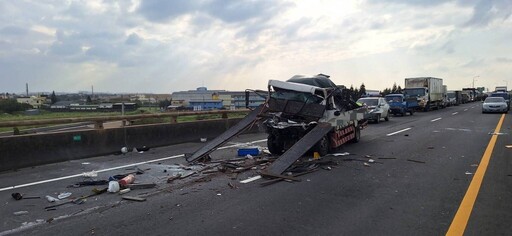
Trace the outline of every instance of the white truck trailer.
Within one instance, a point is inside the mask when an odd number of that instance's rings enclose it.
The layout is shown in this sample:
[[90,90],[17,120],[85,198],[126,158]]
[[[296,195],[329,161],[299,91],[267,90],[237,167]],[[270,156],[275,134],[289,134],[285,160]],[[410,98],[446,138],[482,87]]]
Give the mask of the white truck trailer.
[[406,97],[416,97],[420,108],[425,111],[429,111],[431,109],[438,109],[443,107],[444,102],[443,90],[444,92],[443,81],[441,78],[429,77],[417,77],[413,78],[405,78],[405,83],[404,94]]

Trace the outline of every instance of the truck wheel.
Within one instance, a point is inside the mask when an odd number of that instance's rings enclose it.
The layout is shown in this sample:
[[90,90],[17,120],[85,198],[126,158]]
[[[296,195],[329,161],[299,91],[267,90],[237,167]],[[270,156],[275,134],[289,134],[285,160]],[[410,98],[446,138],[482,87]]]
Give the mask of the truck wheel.
[[269,152],[275,155],[281,155],[283,152],[283,147],[282,143],[279,139],[279,138],[274,135],[270,134],[269,135],[267,139],[267,145]]
[[351,141],[352,143],[356,143],[359,142],[361,135],[359,126],[356,126],[355,129],[355,135],[353,139]]
[[385,121],[389,121],[389,112],[385,118],[384,117]]
[[381,115],[379,114],[377,114],[376,118],[375,123],[378,124],[380,123]]
[[330,144],[328,135],[325,135],[315,145],[313,150],[319,153],[321,155],[319,156],[324,156],[328,154],[330,150]]
[[413,110],[409,110],[411,111],[409,112],[411,116],[413,115],[414,111]]

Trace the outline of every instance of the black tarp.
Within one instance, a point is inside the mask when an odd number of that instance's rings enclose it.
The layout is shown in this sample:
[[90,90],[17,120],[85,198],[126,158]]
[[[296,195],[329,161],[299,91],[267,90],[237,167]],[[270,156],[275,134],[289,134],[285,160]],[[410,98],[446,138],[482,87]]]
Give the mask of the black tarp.
[[304,84],[318,87],[323,88],[336,88],[336,85],[331,81],[327,75],[319,74],[320,75],[310,76],[296,75],[286,81],[289,82]]

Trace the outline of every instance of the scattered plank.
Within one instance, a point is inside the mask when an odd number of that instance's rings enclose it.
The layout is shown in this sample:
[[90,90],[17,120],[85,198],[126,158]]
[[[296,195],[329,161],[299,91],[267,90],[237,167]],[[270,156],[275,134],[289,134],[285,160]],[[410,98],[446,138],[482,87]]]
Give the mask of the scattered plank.
[[138,197],[130,196],[123,196],[122,199],[141,202],[143,201],[147,201],[145,200],[147,199]]
[[408,161],[418,163],[426,164],[425,163],[427,162],[417,160],[409,159],[406,160]]

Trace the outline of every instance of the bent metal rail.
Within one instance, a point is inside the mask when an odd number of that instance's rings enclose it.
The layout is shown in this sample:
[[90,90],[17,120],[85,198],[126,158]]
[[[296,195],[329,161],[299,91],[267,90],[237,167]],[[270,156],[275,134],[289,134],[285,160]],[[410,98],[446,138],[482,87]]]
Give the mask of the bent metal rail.
[[241,109],[237,110],[223,110],[201,111],[175,112],[152,114],[148,114],[116,116],[87,117],[71,118],[48,119],[34,120],[10,121],[6,121],[0,122],[0,127],[17,127],[26,126],[43,125],[64,124],[82,122],[95,122],[95,128],[102,129],[103,127],[103,123],[109,121],[130,121],[139,119],[152,118],[157,118],[170,117],[171,119],[170,123],[177,123],[177,117],[181,116],[202,115],[222,115],[222,118],[228,118],[228,114],[246,112],[250,111],[247,109]]

